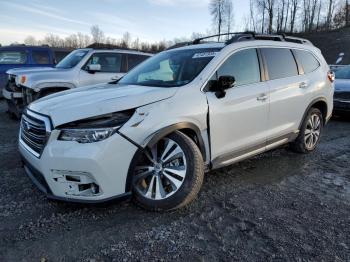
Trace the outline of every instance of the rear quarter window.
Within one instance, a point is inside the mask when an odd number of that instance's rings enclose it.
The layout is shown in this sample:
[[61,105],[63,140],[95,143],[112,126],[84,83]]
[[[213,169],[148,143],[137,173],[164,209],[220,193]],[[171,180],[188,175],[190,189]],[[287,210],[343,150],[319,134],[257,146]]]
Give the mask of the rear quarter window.
[[261,48],[262,52],[266,62],[269,78],[271,80],[272,80],[296,76],[298,75],[298,70],[296,62],[292,53],[290,49],[284,48]]
[[25,51],[7,51],[5,50],[1,51],[0,49],[0,64],[25,64],[27,60],[27,55]]
[[320,67],[320,63],[319,62],[312,53],[308,51],[298,50],[293,50],[294,54],[295,54],[296,58],[302,66],[305,74],[310,73],[314,71],[319,67]]

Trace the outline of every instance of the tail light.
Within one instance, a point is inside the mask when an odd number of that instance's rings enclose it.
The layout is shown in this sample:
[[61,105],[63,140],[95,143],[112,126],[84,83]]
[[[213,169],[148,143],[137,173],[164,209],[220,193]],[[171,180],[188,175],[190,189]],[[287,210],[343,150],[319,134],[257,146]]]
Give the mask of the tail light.
[[333,71],[329,71],[328,74],[328,78],[331,83],[333,83],[335,80],[335,73]]

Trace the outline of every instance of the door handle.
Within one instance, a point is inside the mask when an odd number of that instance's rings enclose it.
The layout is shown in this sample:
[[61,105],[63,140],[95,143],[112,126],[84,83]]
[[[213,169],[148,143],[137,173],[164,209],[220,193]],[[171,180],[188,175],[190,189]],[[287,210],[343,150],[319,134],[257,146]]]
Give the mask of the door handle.
[[257,101],[265,102],[267,99],[269,97],[265,94],[263,94],[257,97]]
[[304,89],[308,87],[308,84],[305,82],[303,82],[299,84],[299,88],[300,88]]

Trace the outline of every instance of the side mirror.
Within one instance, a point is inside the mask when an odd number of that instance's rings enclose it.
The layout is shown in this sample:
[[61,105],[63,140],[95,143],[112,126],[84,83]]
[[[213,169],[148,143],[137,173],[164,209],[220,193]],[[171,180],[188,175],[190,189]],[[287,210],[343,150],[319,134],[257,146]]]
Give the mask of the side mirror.
[[90,64],[92,65],[87,65],[86,69],[89,73],[93,74],[97,72],[101,71],[101,65],[99,64]]
[[225,90],[231,88],[235,85],[235,78],[232,76],[226,75],[228,76],[220,76],[218,82],[219,82],[218,85],[219,85],[220,89]]
[[215,95],[218,97],[216,98],[221,98],[225,97],[226,93],[225,89],[226,90],[231,88],[234,87],[235,83],[235,78],[232,76],[227,75],[225,76],[220,76],[218,80],[212,80],[209,82],[209,86],[208,91],[215,92]]

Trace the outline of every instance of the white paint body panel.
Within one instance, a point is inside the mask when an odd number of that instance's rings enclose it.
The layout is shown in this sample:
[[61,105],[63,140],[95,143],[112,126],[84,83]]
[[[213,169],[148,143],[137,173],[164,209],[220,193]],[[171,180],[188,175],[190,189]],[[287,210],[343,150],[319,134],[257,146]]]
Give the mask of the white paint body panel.
[[[144,147],[151,138],[161,129],[178,123],[186,122],[197,126],[203,137],[208,162],[229,153],[264,143],[269,139],[279,137],[297,130],[310,103],[316,98],[323,98],[328,104],[328,118],[332,112],[333,86],[327,79],[328,67],[318,50],[312,46],[281,42],[263,41],[248,41],[235,43],[223,48],[217,55],[191,83],[181,87],[166,88],[134,86],[102,85],[91,87],[80,88],[47,97],[31,104],[29,109],[50,117],[54,128],[60,125],[94,116],[136,108],[136,112],[131,118],[119,131],[134,143]],[[131,142],[116,134],[104,141],[91,144],[82,145],[77,143],[57,141],[58,131],[54,130],[40,160],[34,157],[20,145],[20,149],[25,158],[46,176],[50,180],[50,170],[55,169],[82,171],[92,173],[108,197],[124,193],[128,167],[137,149]],[[261,47],[274,47],[301,48],[311,51],[320,59],[321,68],[309,75],[258,83],[245,87],[235,87],[228,90],[225,99],[219,99],[212,93],[204,93],[203,89],[207,82],[222,63],[232,54],[244,48],[258,48]],[[289,141],[285,138],[266,147],[256,149],[254,153],[259,153]],[[182,49],[217,47],[223,47],[222,43],[182,47]],[[54,183],[50,183],[53,192],[59,196],[63,193],[56,189]],[[267,94],[267,101],[258,101],[257,97],[262,94]],[[299,88],[299,83],[307,81],[309,85],[306,89]],[[240,160],[252,154],[246,152],[236,159]],[[209,113],[209,126],[207,121]]]

